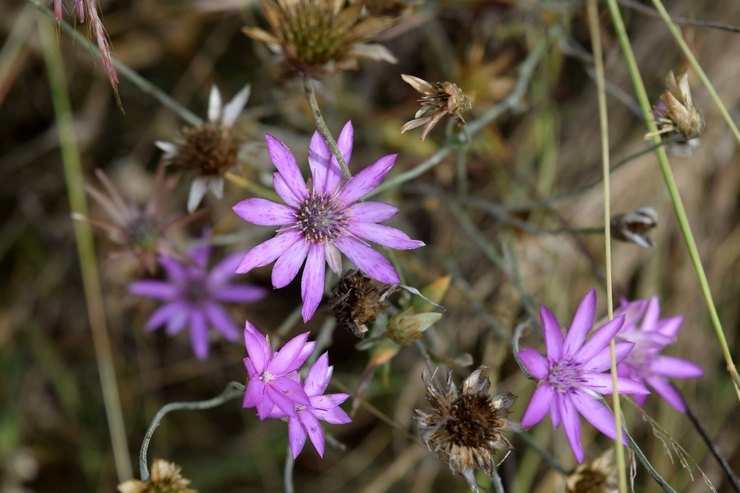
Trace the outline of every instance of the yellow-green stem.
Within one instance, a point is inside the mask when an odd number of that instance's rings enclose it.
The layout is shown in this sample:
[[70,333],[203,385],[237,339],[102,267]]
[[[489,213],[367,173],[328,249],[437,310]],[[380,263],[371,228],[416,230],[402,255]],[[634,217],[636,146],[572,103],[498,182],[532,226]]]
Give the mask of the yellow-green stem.
[[[685,210],[672,173],[665,149],[661,147],[656,147],[655,151],[666,186],[686,245],[706,302],[714,331],[719,342],[726,365],[735,387],[738,400],[740,400],[740,381],[712,296]],[[657,128],[652,116],[652,112],[646,90],[636,62],[618,5],[616,0],[606,0],[614,23],[618,38],[646,124],[648,132],[655,132]],[[651,139],[654,144],[660,143],[660,138],[656,136]]]
[[[117,475],[120,481],[131,478],[132,471],[110,342],[107,330],[93,242],[89,225],[83,221],[75,221],[69,220],[73,224],[82,277],[87,309],[92,335]],[[50,21],[40,18],[38,25],[50,83],[54,108],[71,211],[84,215],[88,214],[84,187],[84,183],[72,116],[62,58],[56,46],[54,29]]]
[[[608,321],[614,318],[613,307],[610,218],[610,166],[608,125],[603,58],[597,7],[596,0],[587,0],[587,9],[591,41],[592,45],[597,89],[601,142],[604,198],[605,271],[606,275],[606,292]],[[627,471],[624,450],[622,443],[622,431],[620,397],[618,389],[617,372],[617,365],[614,339],[610,343],[610,362],[613,393],[613,408],[616,431],[615,446],[619,486],[620,493],[627,493],[628,489],[626,471]]]
[[691,50],[683,38],[679,28],[673,21],[660,0],[652,0],[653,4],[671,32],[682,51],[694,70],[697,74],[709,93],[723,117],[732,131],[737,141],[740,142],[740,133],[731,116],[718,95],[711,82],[696,59]]

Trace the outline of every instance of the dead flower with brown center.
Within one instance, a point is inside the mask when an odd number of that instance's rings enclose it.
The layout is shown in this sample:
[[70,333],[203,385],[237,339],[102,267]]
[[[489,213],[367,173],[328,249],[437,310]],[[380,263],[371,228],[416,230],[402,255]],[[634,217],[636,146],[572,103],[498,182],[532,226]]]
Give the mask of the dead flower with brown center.
[[464,126],[466,123],[462,115],[463,111],[469,111],[472,106],[471,101],[456,84],[449,82],[439,82],[432,84],[420,78],[402,73],[402,79],[423,95],[419,100],[421,107],[414,115],[414,119],[403,125],[400,133],[422,126],[421,140],[424,140],[427,135],[443,117],[448,115],[456,119],[458,126]]
[[352,70],[357,68],[359,59],[367,59],[397,63],[395,57],[382,45],[365,42],[389,27],[395,22],[394,18],[364,15],[362,2],[348,3],[343,0],[262,0],[263,9],[272,32],[253,27],[244,27],[244,33],[255,40],[266,43],[271,50],[281,55],[285,60],[288,76],[301,71],[313,78],[321,78],[342,70]]
[[191,481],[181,476],[181,467],[175,464],[162,459],[155,459],[152,466],[150,478],[146,481],[134,480],[129,480],[119,484],[117,488],[120,493],[197,493],[197,491],[188,487]]
[[682,73],[676,78],[671,70],[664,82],[666,89],[660,96],[660,102],[654,106],[654,118],[658,127],[658,131],[645,134],[646,140],[657,135],[661,135],[667,133],[676,132],[688,140],[694,139],[700,136],[705,127],[705,121],[703,117],[693,104],[687,73]]
[[452,372],[448,373],[445,387],[439,387],[433,376],[431,381],[425,380],[427,400],[435,410],[429,414],[418,409],[416,418],[421,439],[432,452],[448,463],[453,473],[462,475],[474,492],[478,491],[474,473],[475,468],[481,469],[490,477],[494,476],[496,466],[494,455],[496,451],[511,449],[511,444],[503,431],[518,429],[518,424],[508,419],[509,410],[517,397],[508,392],[497,394],[493,396],[489,394],[490,380],[482,374],[486,367],[480,367],[464,380],[460,392],[452,379]]
[[338,326],[352,332],[358,337],[362,338],[368,330],[368,324],[372,324],[378,314],[388,309],[388,305],[384,302],[384,297],[392,287],[379,287],[373,280],[356,270],[351,270],[342,277],[333,292],[330,303],[336,317]]
[[618,493],[618,482],[617,471],[614,461],[614,449],[609,449],[592,462],[579,465],[572,474],[566,478],[566,493]]

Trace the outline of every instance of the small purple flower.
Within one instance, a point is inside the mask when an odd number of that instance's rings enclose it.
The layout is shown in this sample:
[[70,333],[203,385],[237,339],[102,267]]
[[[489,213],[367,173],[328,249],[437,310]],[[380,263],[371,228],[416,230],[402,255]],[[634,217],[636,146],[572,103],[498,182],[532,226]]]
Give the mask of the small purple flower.
[[166,324],[166,332],[170,335],[176,334],[189,324],[193,350],[198,359],[205,359],[208,355],[209,346],[208,337],[208,326],[211,325],[229,341],[236,341],[238,337],[238,330],[232,318],[220,304],[225,303],[246,303],[258,301],[266,296],[267,291],[263,288],[246,284],[229,284],[235,269],[239,262],[240,255],[231,255],[219,263],[209,272],[207,268],[211,248],[207,244],[190,249],[189,254],[190,262],[184,262],[168,256],[161,256],[158,261],[164,268],[168,280],[142,280],[131,283],[128,288],[132,294],[162,300],[166,303],[155,311],[144,326],[149,331]]
[[[264,266],[276,261],[272,274],[274,288],[284,287],[294,279],[306,260],[302,278],[303,322],[310,320],[321,300],[324,286],[325,262],[338,275],[342,271],[340,251],[370,277],[387,284],[398,284],[398,274],[388,260],[368,245],[367,240],[394,249],[412,249],[424,246],[423,242],[410,239],[406,234],[397,229],[377,223],[390,219],[399,211],[394,205],[378,201],[356,202],[377,187],[395,163],[396,155],[387,155],[358,173],[342,185],[342,172],[323,137],[315,131],[310,143],[308,160],[312,175],[312,183],[310,191],[301,173],[294,155],[284,143],[270,135],[266,135],[268,152],[278,171],[273,178],[274,189],[287,206],[259,198],[245,199],[232,208],[244,221],[263,226],[281,226],[274,238],[256,246],[247,252],[237,269],[237,273],[245,273],[254,268]],[[352,150],[353,126],[348,122],[341,131],[337,144],[345,161],[349,162]]]
[[[667,346],[674,343],[684,318],[679,316],[659,320],[660,306],[657,296],[647,300],[639,300],[631,302],[624,300],[617,313],[625,316],[625,323],[617,335],[618,339],[634,343],[634,348],[618,367],[618,375],[648,384],[671,405],[681,413],[687,412],[684,401],[674,387],[669,383],[668,378],[695,378],[703,375],[703,370],[698,366],[684,359],[658,354]],[[640,406],[644,405],[647,395],[636,395],[635,400]]]
[[256,407],[257,413],[261,420],[271,417],[275,406],[282,412],[281,416],[296,417],[296,405],[308,407],[312,404],[306,392],[300,383],[300,377],[297,372],[313,350],[316,342],[307,342],[308,332],[301,334],[288,341],[279,351],[275,352],[271,349],[267,337],[258,331],[250,322],[246,320],[244,336],[248,357],[243,360],[249,376],[243,404],[244,408]]
[[[528,428],[540,422],[549,411],[554,428],[563,424],[569,443],[578,461],[583,462],[584,453],[580,440],[580,414],[596,428],[613,440],[617,435],[613,416],[607,407],[598,402],[594,394],[612,394],[612,381],[609,373],[610,359],[609,344],[624,322],[624,318],[620,317],[608,322],[595,331],[589,342],[584,342],[594,324],[596,309],[596,293],[592,288],[580,304],[565,338],[557,319],[544,305],[541,309],[541,317],[547,352],[547,359],[533,349],[523,349],[517,354],[527,370],[539,383],[521,420],[522,427]],[[649,394],[648,390],[640,383],[628,378],[619,377],[617,387],[621,394]],[[616,359],[621,362],[635,346],[630,342],[618,342],[616,346]]]

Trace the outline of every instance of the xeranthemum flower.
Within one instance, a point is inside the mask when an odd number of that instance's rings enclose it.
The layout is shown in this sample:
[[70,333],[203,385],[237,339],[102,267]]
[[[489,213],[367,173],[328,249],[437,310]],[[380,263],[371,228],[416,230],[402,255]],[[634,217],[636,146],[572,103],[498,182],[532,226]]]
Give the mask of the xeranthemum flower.
[[[395,163],[397,155],[387,155],[358,173],[342,185],[342,171],[323,137],[315,131],[310,143],[308,160],[312,175],[312,190],[308,188],[293,154],[285,144],[271,135],[266,135],[268,152],[278,171],[273,176],[274,189],[286,205],[259,198],[250,198],[236,204],[232,209],[245,221],[262,226],[282,226],[275,237],[251,249],[244,257],[236,273],[244,273],[277,260],[272,273],[272,281],[275,288],[284,287],[294,279],[305,260],[305,266],[302,278],[303,320],[308,322],[320,303],[324,287],[325,261],[337,275],[342,271],[340,252],[344,253],[362,271],[372,278],[387,284],[399,284],[398,274],[388,260],[368,245],[368,240],[383,246],[398,249],[414,249],[424,245],[422,241],[413,240],[400,230],[376,223],[391,219],[399,210],[389,203],[375,201],[359,202],[357,201],[375,189]],[[349,121],[341,131],[337,144],[345,162],[349,162],[352,150],[353,130]]]
[[[584,453],[580,440],[580,414],[596,428],[610,438],[615,439],[616,433],[614,418],[609,409],[597,400],[597,394],[608,394],[613,392],[611,376],[608,372],[610,365],[609,344],[622,326],[625,317],[619,317],[599,327],[586,343],[586,338],[594,324],[596,309],[596,293],[592,288],[581,302],[565,338],[557,319],[544,305],[541,309],[541,319],[547,351],[546,358],[533,349],[527,348],[519,351],[518,356],[528,372],[539,382],[521,421],[522,427],[528,428],[540,422],[549,411],[554,428],[563,424],[569,443],[578,462],[583,462]],[[649,394],[648,390],[639,382],[620,376],[617,383],[619,394]],[[623,361],[634,347],[633,342],[619,342],[615,344],[617,362]]]
[[198,359],[205,359],[208,355],[209,346],[208,337],[208,326],[212,326],[227,340],[235,342],[238,338],[238,330],[232,318],[220,304],[225,303],[246,303],[258,301],[267,295],[265,288],[244,284],[229,284],[235,269],[239,262],[240,254],[232,255],[220,262],[209,273],[208,264],[210,253],[210,244],[192,248],[188,253],[190,262],[183,262],[172,257],[162,256],[159,261],[166,273],[167,280],[141,280],[130,284],[129,291],[133,294],[161,300],[166,303],[155,311],[146,323],[145,328],[150,331],[166,324],[166,330],[169,335],[176,334],[189,324],[192,348]]
[[[703,375],[703,370],[698,366],[681,358],[659,355],[666,346],[674,343],[683,320],[682,316],[660,319],[660,306],[657,296],[647,300],[639,300],[631,302],[624,300],[617,313],[625,316],[625,324],[617,334],[618,338],[635,344],[634,348],[618,367],[619,375],[645,383],[651,387],[679,412],[685,413],[686,409],[683,399],[673,386],[669,383],[668,378],[695,378]],[[644,405],[647,395],[636,395],[635,400],[640,406]]]

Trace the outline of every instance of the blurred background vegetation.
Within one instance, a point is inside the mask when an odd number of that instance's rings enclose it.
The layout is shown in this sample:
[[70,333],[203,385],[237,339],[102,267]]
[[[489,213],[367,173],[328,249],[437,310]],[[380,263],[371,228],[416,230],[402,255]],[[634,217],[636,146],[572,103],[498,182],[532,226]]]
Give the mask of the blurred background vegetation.
[[[603,198],[600,184],[547,207],[546,201],[599,179],[601,172],[597,109],[584,4],[580,1],[442,0],[417,5],[379,39],[399,60],[398,65],[364,62],[358,71],[338,74],[317,87],[328,127],[336,134],[348,118],[355,125],[353,171],[392,151],[400,155],[391,176],[414,167],[443,146],[454,128],[440,124],[423,143],[415,131],[400,135],[399,128],[417,112],[417,94],[399,78],[403,72],[431,81],[455,81],[473,100],[470,122],[505,98],[517,82],[517,67],[536,46],[547,44],[521,108],[505,114],[425,174],[383,194],[402,209],[392,222],[429,246],[395,255],[407,284],[420,287],[447,273],[453,276],[444,318],[424,335],[437,354],[455,357],[469,352],[474,368],[454,368],[460,380],[479,364],[487,365],[497,390],[518,394],[512,417],[518,420],[535,386],[515,366],[509,347],[497,337],[485,312],[509,332],[527,317],[526,304],[546,304],[564,321],[590,287],[598,286],[600,314],[605,314],[603,235],[569,233],[570,229],[602,226]],[[6,0],[0,4],[0,193],[0,300],[0,492],[114,491],[116,476],[75,245],[56,122],[37,26],[54,23],[26,1]],[[279,81],[269,51],[240,32],[243,25],[265,25],[258,2],[219,0],[102,0],[100,6],[116,57],[197,115],[205,116],[209,90],[216,83],[227,99],[249,83],[253,91],[239,130],[248,141],[260,142],[266,130],[286,140],[303,166],[313,122],[299,81]],[[617,213],[652,205],[661,216],[653,250],[616,242],[613,247],[614,299],[660,296],[663,316],[685,315],[682,331],[670,352],[704,366],[705,377],[677,383],[688,402],[736,469],[740,466],[739,408],[653,153],[635,159],[612,175],[612,210]],[[171,339],[161,332],[143,333],[143,324],[155,306],[128,295],[126,285],[142,274],[137,264],[109,254],[116,248],[100,233],[95,235],[105,309],[132,463],[152,416],[165,402],[205,399],[217,394],[229,380],[245,381],[243,345],[217,341],[207,362],[194,359],[186,334]],[[95,183],[94,168],[103,168],[129,197],[145,201],[161,154],[153,141],[176,139],[185,122],[123,78],[120,83],[121,111],[99,61],[62,31],[59,36],[81,158],[88,182]],[[740,154],[734,138],[692,73],[694,101],[708,122],[700,146],[690,155],[670,157],[733,354],[738,352],[740,253]],[[280,491],[288,428],[281,422],[260,421],[234,402],[213,410],[168,415],[155,437],[150,454],[178,462],[199,492]],[[346,449],[329,448],[323,461],[308,446],[295,465],[297,491],[424,492],[467,491],[464,480],[451,476],[446,465],[361,407],[349,425],[326,428]],[[602,13],[613,163],[644,148],[643,125],[608,14]],[[365,399],[410,431],[413,408],[423,407],[422,357],[414,346],[403,349],[371,383]],[[684,25],[683,33],[736,121],[740,120],[740,39],[737,33]],[[622,9],[650,98],[657,99],[668,70],[680,70],[686,63],[661,20],[629,8]],[[270,231],[245,225],[229,208],[248,193],[228,182],[223,201],[207,198],[208,216],[188,226],[195,235],[209,222],[221,240],[215,256],[252,247]],[[645,409],[693,457],[720,491],[730,491],[719,469],[686,418],[652,395]],[[511,491],[555,492],[562,479],[516,437],[514,452],[499,469]],[[707,491],[705,484],[663,453],[663,446],[631,404],[623,404],[628,425],[656,468],[680,491]],[[248,319],[269,331],[279,326],[301,298],[297,282],[257,304],[232,309],[236,320]],[[336,380],[354,389],[369,358],[350,333],[336,330],[330,352]],[[672,15],[740,24],[740,1],[665,1]],[[531,430],[568,468],[574,464],[563,434],[544,423]],[[270,176],[271,165],[259,148],[240,171],[254,181]],[[612,444],[586,425],[582,436],[590,458]],[[174,214],[184,212],[189,179],[184,178],[168,208]],[[639,466],[635,491],[660,491]],[[325,302],[309,325],[315,333],[331,312]],[[270,287],[269,267],[250,273],[250,281]],[[528,345],[541,345],[541,337],[530,330],[525,336]],[[460,181],[456,160],[465,163],[465,181]]]

